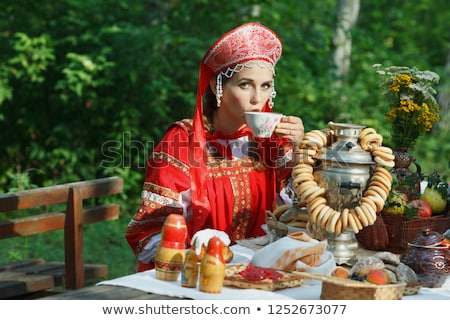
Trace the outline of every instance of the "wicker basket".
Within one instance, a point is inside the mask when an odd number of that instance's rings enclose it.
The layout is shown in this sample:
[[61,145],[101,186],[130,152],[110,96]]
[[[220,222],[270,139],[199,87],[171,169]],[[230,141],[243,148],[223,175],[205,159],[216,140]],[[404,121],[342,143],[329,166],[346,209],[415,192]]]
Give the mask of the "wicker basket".
[[373,225],[363,228],[357,235],[356,233],[356,238],[361,246],[366,249],[378,251],[376,250],[384,250],[388,247],[389,243],[389,238],[388,229],[384,220],[382,216],[379,213]]
[[419,280],[419,282],[407,284],[407,285],[405,288],[404,294],[402,295],[406,296],[410,295],[414,295],[418,294],[420,290],[423,286],[423,285]]
[[[377,220],[382,219],[385,224],[377,223],[373,225],[362,229],[356,236],[357,239],[361,246],[370,250],[386,250],[395,253],[403,253],[408,247],[408,243],[412,242],[417,234],[419,234],[423,229],[428,228],[443,234],[448,229],[450,229],[450,217],[448,213],[445,215],[434,216],[427,218],[416,217],[410,220],[408,220],[404,215],[395,215],[382,213]],[[376,245],[377,237],[375,235],[386,231],[379,228],[386,228],[387,230],[389,240],[387,245],[383,248]]]
[[322,287],[320,299],[325,300],[397,300],[402,298],[405,290],[406,285],[405,283],[401,283],[385,285],[376,285],[365,282],[347,279],[304,272],[296,272],[307,278],[314,279],[322,281]]

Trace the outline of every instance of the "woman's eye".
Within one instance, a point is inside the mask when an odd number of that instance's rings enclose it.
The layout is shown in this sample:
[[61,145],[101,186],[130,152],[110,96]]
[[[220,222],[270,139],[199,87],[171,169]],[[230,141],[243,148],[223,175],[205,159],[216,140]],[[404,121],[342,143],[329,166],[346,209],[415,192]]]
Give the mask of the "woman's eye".
[[247,88],[248,88],[249,84],[248,82],[243,82],[239,84],[239,87],[244,89]]
[[270,83],[265,83],[267,84],[263,84],[262,87],[264,89],[268,89],[272,86],[271,85]]

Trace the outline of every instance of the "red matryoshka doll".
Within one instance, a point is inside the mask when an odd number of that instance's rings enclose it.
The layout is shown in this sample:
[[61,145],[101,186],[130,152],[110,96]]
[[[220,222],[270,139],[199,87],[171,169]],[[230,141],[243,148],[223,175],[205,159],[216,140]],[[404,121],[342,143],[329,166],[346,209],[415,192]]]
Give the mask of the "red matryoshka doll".
[[225,273],[225,264],[223,256],[223,247],[224,245],[222,241],[219,237],[215,236],[209,240],[206,252],[201,262],[200,269],[200,276],[199,287],[200,291],[208,293],[221,293],[224,281]]
[[185,241],[187,233],[187,228],[185,219],[182,215],[176,214],[170,214],[166,219],[162,228],[161,241],[158,247],[155,259],[155,270],[157,279],[169,281],[176,281],[179,275],[185,259]]

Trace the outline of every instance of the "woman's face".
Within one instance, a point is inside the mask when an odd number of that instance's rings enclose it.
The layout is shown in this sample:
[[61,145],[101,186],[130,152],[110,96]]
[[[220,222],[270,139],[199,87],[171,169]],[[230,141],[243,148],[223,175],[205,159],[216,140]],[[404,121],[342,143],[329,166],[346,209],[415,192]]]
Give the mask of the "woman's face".
[[227,81],[223,85],[223,95],[221,99],[221,105],[217,112],[218,117],[223,124],[224,119],[230,126],[241,127],[245,122],[245,117],[244,112],[249,111],[261,111],[270,98],[273,74],[264,63],[250,63],[239,72],[237,72]]

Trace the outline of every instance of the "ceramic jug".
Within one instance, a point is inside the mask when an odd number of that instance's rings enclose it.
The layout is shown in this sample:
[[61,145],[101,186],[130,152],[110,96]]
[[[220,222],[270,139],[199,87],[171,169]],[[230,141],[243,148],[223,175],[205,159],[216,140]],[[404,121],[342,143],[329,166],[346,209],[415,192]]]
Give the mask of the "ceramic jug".
[[402,256],[401,261],[410,267],[416,272],[418,279],[422,282],[424,287],[435,288],[441,287],[450,273],[450,252],[447,246],[441,244],[444,238],[442,234],[430,230],[428,227],[416,236],[413,243],[410,243],[408,248]]

